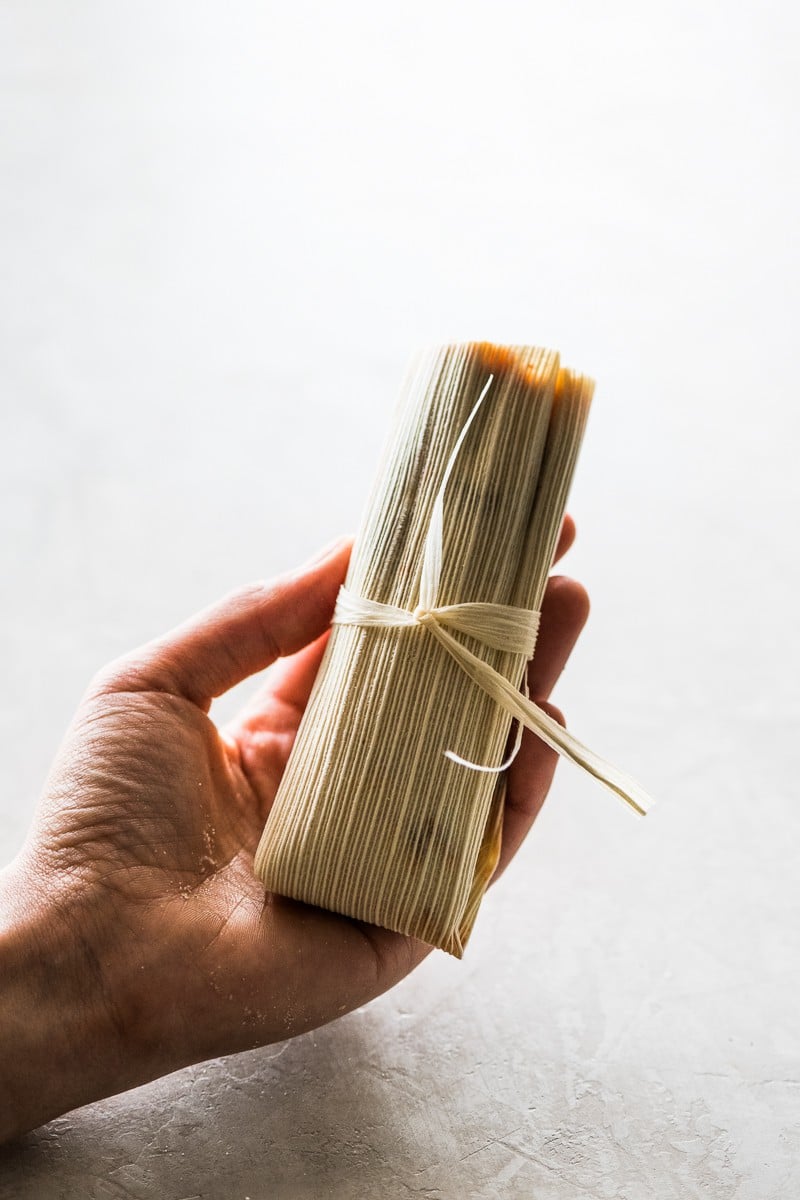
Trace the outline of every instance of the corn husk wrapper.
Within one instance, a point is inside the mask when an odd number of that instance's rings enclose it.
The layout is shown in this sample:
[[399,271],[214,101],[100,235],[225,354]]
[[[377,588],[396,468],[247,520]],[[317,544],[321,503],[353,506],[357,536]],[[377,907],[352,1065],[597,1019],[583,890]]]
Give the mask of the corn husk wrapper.
[[[446,647],[422,625],[400,628],[334,624],[317,679],[257,852],[254,868],[268,890],[413,936],[460,957],[499,855],[506,774],[469,768],[465,763],[496,768],[503,763],[513,715],[470,678]],[[560,367],[558,355],[546,350],[472,343],[445,346],[420,356],[407,377],[382,463],[353,550],[346,586],[351,594],[413,612],[418,604],[426,541],[448,461],[471,414],[471,422],[452,462],[444,496],[438,605],[480,601],[539,611],[591,400],[593,382]],[[452,630],[450,634],[519,689],[526,669],[526,655],[489,647],[477,638]]]

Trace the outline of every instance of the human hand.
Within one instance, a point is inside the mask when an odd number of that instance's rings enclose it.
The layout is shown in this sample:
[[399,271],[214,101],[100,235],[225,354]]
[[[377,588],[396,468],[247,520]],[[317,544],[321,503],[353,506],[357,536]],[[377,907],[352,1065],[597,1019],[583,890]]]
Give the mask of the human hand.
[[[424,958],[431,948],[411,938],[269,894],[253,874],[253,857],[319,665],[338,589],[346,572],[350,543],[341,541],[307,566],[272,583],[247,588],[100,672],[85,695],[53,766],[26,845],[0,877],[0,1140],[8,1139],[73,1107],[130,1088],[191,1063],[285,1039],[317,1027],[385,992]],[[588,616],[586,591],[572,580],[555,576],[548,582],[536,655],[529,672],[530,695],[558,719],[564,719],[546,701]],[[527,731],[509,774],[499,875],[518,848],[545,799],[556,763],[555,753]],[[208,715],[212,699],[272,663],[262,690],[231,725],[220,731]],[[562,555],[574,539],[574,524],[566,517],[555,557]]]

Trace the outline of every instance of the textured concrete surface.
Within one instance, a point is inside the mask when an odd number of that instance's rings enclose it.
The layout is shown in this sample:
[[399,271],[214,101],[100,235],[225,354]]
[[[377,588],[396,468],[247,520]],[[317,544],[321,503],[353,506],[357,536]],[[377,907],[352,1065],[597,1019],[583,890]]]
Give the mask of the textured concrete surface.
[[600,382],[572,501],[581,539],[564,566],[590,587],[594,614],[556,695],[577,734],[643,779],[661,802],[644,823],[566,766],[531,838],[485,909],[463,964],[436,956],[389,996],[328,1028],[285,1045],[204,1065],[58,1120],[0,1156],[0,1196],[12,1200],[241,1200],[453,1198],[782,1200],[800,1194],[800,966],[797,555],[798,69],[798,14],[786,4],[588,5],[455,4],[293,5],[0,2],[0,456],[1,858],[18,849],[50,758],[87,677],[107,658],[156,633],[238,584],[285,568],[357,521],[407,356],[421,343],[471,336],[552,343]]

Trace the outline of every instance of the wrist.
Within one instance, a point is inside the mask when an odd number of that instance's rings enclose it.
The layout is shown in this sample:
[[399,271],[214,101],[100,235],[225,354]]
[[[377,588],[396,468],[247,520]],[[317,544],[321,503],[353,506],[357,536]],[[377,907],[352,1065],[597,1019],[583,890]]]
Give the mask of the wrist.
[[115,1091],[121,1070],[121,1041],[107,1000],[103,966],[73,915],[80,908],[76,891],[74,904],[67,891],[45,892],[26,859],[20,858],[0,873],[0,1142],[9,1140],[69,1110]]

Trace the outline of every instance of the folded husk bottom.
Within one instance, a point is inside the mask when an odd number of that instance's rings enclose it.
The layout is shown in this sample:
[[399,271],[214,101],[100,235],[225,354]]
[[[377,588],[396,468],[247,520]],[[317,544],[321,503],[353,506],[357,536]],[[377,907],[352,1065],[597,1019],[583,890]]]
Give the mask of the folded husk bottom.
[[[503,761],[512,722],[424,627],[372,628],[335,624],[255,859],[255,869],[268,890],[421,939],[460,958],[499,855],[506,776],[472,770],[445,757],[448,750],[476,764],[497,765]],[[490,375],[494,377],[456,458],[444,498],[443,561],[438,604],[481,601],[539,610],[591,401],[593,382],[560,367],[558,354],[537,348],[468,343],[443,346],[418,357],[407,377],[386,449],[354,547],[346,584],[351,592],[413,611],[418,601],[423,552],[434,501],[455,442]],[[455,636],[519,687],[526,667],[525,657],[489,648],[460,632]]]

